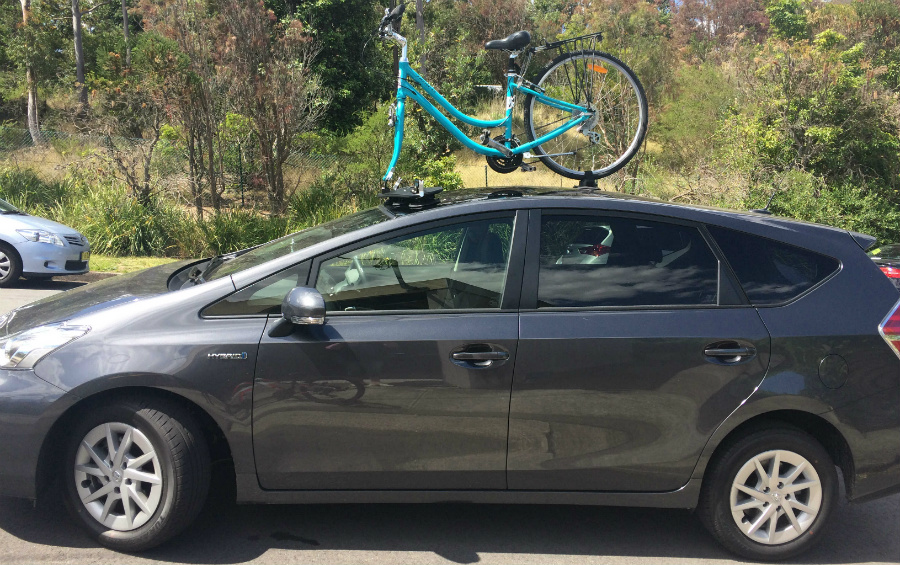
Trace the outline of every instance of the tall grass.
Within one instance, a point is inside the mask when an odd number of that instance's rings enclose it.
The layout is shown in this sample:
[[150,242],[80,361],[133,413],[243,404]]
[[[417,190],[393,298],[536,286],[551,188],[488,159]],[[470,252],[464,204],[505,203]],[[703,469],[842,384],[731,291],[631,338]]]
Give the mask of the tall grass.
[[298,190],[289,200],[288,213],[282,217],[275,217],[254,209],[227,209],[217,213],[209,213],[201,220],[173,201],[160,197],[154,198],[149,205],[144,205],[128,194],[125,187],[109,179],[86,179],[72,172],[62,180],[45,181],[34,172],[26,169],[0,168],[0,197],[31,214],[56,221],[78,230],[88,238],[95,253],[119,256],[202,257],[243,249],[377,204],[376,194],[347,189],[338,177],[326,175],[307,190]]

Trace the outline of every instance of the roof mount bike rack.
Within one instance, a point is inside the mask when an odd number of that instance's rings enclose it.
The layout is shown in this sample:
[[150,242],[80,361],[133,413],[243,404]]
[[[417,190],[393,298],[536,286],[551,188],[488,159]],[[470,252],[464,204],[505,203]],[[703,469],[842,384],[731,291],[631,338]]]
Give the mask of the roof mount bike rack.
[[437,205],[440,202],[436,195],[443,191],[443,187],[425,187],[422,181],[416,180],[413,185],[404,187],[399,187],[392,190],[382,192],[378,197],[386,198],[385,206],[398,207],[410,207],[423,208]]

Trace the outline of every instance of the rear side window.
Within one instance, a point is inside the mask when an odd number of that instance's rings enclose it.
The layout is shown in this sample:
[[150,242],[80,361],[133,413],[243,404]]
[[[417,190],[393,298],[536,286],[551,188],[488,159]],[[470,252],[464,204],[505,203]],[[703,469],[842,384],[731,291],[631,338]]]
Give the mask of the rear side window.
[[779,304],[795,298],[825,279],[839,268],[839,263],[836,259],[795,246],[725,228],[708,226],[709,231],[715,239],[738,278],[751,303],[755,305],[770,305]]
[[693,227],[639,219],[587,215],[559,216],[544,213],[541,227],[541,246],[538,288],[538,307],[603,307],[693,305],[717,305],[718,261],[697,229]]

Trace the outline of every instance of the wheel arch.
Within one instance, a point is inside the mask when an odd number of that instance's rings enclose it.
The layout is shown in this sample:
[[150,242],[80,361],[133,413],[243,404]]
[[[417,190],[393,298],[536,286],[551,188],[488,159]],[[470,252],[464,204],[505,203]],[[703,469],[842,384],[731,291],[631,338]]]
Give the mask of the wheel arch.
[[24,264],[23,259],[21,255],[15,245],[0,235],[0,245],[3,245],[9,248],[16,256],[20,264]]
[[841,471],[845,484],[845,493],[849,497],[852,492],[855,471],[852,453],[849,444],[837,428],[820,415],[797,409],[779,409],[758,414],[748,418],[730,428],[718,442],[710,442],[692,476],[706,480],[705,471],[713,460],[735,443],[750,434],[763,429],[781,426],[798,429],[807,433],[820,443]]
[[114,402],[119,398],[138,395],[144,398],[155,398],[162,401],[175,403],[188,410],[202,430],[212,460],[214,480],[223,482],[222,487],[228,486],[226,492],[233,493],[235,488],[234,464],[231,447],[227,437],[219,425],[209,413],[196,403],[182,395],[161,388],[134,386],[126,386],[101,391],[81,399],[67,409],[54,423],[45,437],[40,449],[35,477],[36,485],[36,498],[41,499],[42,495],[53,490],[57,485],[58,475],[53,472],[64,452],[63,446],[66,439],[66,433],[79,415],[98,405]]

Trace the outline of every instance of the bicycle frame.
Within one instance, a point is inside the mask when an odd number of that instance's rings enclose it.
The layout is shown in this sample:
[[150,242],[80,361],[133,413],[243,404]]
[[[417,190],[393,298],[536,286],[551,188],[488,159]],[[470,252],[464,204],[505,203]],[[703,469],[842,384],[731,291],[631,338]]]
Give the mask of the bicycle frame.
[[495,148],[477,143],[468,137],[440,110],[423,93],[432,99],[452,117],[468,125],[484,128],[492,128],[505,127],[505,138],[512,138],[512,117],[516,93],[534,96],[540,103],[572,113],[572,119],[546,134],[533,141],[511,148],[509,142],[504,143],[511,155],[525,153],[588,120],[591,116],[583,107],[555,99],[523,85],[522,77],[513,70],[507,72],[506,112],[504,117],[496,120],[481,120],[465,114],[455,107],[411,67],[408,60],[406,39],[395,31],[386,36],[403,46],[399,66],[393,155],[382,181],[390,181],[401,152],[404,135],[405,109],[407,97],[417,103],[433,117],[455,138],[468,148],[481,155],[496,157],[508,157],[505,153]]

